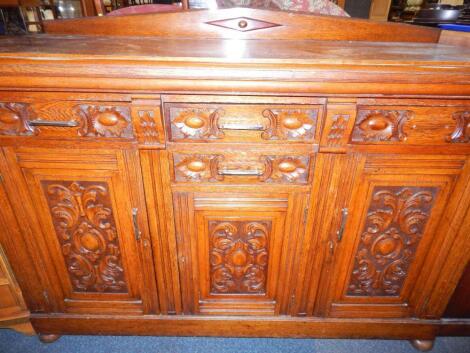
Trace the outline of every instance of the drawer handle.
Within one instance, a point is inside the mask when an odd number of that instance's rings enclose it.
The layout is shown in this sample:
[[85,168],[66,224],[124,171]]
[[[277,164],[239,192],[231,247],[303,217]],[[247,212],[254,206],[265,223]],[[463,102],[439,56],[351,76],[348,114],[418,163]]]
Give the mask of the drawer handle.
[[40,120],[31,120],[28,122],[30,126],[41,126],[62,127],[78,127],[80,122],[76,121],[60,121]]
[[348,208],[343,208],[341,212],[342,212],[342,216],[340,228],[337,232],[337,241],[340,242],[341,242],[345,228],[346,223],[348,215]]
[[132,216],[133,220],[134,234],[137,241],[139,241],[141,238],[141,232],[139,228],[138,221],[137,216],[138,218],[138,209],[136,208],[132,208]]
[[246,170],[228,169],[224,169],[222,170],[218,170],[218,174],[220,175],[235,176],[260,176],[264,174],[264,172],[263,171],[255,170]]
[[246,125],[234,123],[226,123],[228,124],[223,124],[219,125],[219,129],[226,130],[243,130],[260,131],[264,131],[265,129],[265,127],[261,125]]

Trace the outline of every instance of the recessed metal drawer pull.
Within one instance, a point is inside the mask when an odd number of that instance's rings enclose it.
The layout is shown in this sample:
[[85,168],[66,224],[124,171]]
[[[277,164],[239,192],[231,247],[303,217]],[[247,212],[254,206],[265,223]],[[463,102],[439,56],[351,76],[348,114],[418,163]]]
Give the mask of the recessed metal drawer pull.
[[235,169],[231,170],[227,169],[222,169],[224,170],[219,170],[218,173],[219,175],[236,176],[259,176],[263,175],[263,171],[255,170],[239,170]]
[[223,124],[219,125],[219,129],[228,130],[245,130],[260,131],[264,131],[265,129],[265,127],[261,125],[246,125],[235,123],[226,123],[228,124]]
[[31,120],[28,122],[30,126],[41,126],[62,127],[78,127],[80,122],[76,121],[60,121],[40,120]]

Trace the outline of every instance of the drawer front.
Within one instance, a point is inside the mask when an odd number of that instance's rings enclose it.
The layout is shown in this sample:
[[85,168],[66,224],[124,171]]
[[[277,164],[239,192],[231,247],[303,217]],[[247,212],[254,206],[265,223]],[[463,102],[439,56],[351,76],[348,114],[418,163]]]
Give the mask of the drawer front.
[[30,103],[18,102],[0,102],[0,136],[37,136],[43,138],[81,138],[85,137],[98,138],[121,138],[128,139],[134,136],[131,120],[130,108],[123,104],[119,105],[100,102],[99,104],[73,101],[47,101]]
[[470,142],[470,106],[455,107],[435,106],[388,106],[372,105],[370,106],[358,106],[356,118],[350,140],[352,144],[397,144],[420,145],[450,145]]
[[314,143],[318,124],[321,118],[321,105],[285,105],[263,104],[228,104],[218,103],[214,104],[190,103],[166,103],[164,107],[168,135],[171,141],[192,142],[261,142],[282,143],[287,142]]
[[188,154],[184,153],[173,153],[173,180],[178,183],[243,183],[306,184],[309,179],[312,158],[309,154],[299,155],[290,154],[284,155],[265,154],[262,152],[246,152],[237,150],[232,152],[208,153],[201,154],[195,153]]

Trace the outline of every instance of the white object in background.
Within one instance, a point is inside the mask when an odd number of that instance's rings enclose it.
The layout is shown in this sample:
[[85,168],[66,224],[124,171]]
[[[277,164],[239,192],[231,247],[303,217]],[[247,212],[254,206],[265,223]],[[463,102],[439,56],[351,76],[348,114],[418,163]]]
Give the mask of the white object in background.
[[463,5],[464,4],[464,0],[441,0],[440,3],[443,4],[447,4],[455,6]]

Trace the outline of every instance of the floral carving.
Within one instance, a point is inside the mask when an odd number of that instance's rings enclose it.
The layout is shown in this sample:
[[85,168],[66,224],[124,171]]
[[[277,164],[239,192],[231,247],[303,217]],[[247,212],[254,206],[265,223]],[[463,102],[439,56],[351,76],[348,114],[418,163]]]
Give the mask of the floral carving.
[[78,133],[80,136],[99,137],[111,137],[132,138],[133,135],[129,109],[126,107],[112,107],[88,105],[81,105],[76,109],[81,118]]
[[127,288],[124,276],[118,238],[107,184],[103,182],[79,182],[43,181],[42,185],[45,192],[54,225],[74,290],[80,292],[98,292],[127,293]]
[[268,238],[271,228],[271,221],[250,221],[246,222],[236,221],[209,221],[210,251],[210,273],[211,293],[216,294],[241,294],[239,293],[260,294],[265,293],[266,289],[266,276],[268,261]]
[[224,133],[219,129],[218,124],[219,119],[225,112],[221,109],[212,110],[204,109],[185,109],[175,108],[172,112],[176,113],[176,117],[171,122],[173,138],[201,139],[199,138],[218,139],[224,137]]
[[218,174],[219,162],[224,158],[219,155],[174,155],[175,167],[175,177],[177,181],[195,181],[199,182],[204,181],[219,181],[223,180],[223,175]]
[[0,103],[0,135],[20,135],[24,136],[33,135],[37,132],[34,127],[30,126],[28,122],[31,112],[28,105],[23,103]]
[[267,129],[262,133],[261,137],[267,140],[271,140],[275,139],[279,140],[292,139],[312,139],[315,131],[315,124],[318,114],[317,110],[275,110],[267,109],[263,111],[263,116],[268,119],[269,123]]
[[332,124],[330,128],[329,132],[327,136],[328,140],[328,143],[332,144],[336,144],[340,142],[343,137],[345,131],[347,127],[348,122],[350,118],[350,115],[346,114],[338,114],[333,116],[332,120]]
[[412,118],[412,112],[405,110],[389,110],[359,110],[352,136],[352,141],[359,142],[399,141],[405,141],[407,137],[403,130],[403,127],[406,122]]
[[409,268],[413,260],[431,211],[438,189],[433,187],[375,187],[358,249],[355,258],[355,262],[347,292],[348,295],[359,296],[398,296],[401,290]]
[[284,156],[280,157],[276,156],[267,156],[260,158],[264,161],[265,167],[264,173],[259,177],[259,181],[268,182],[306,183],[308,176],[308,171],[309,157],[296,157]]
[[470,112],[466,111],[458,112],[453,115],[453,119],[457,121],[457,125],[453,133],[448,137],[447,141],[454,143],[466,143],[470,142]]

